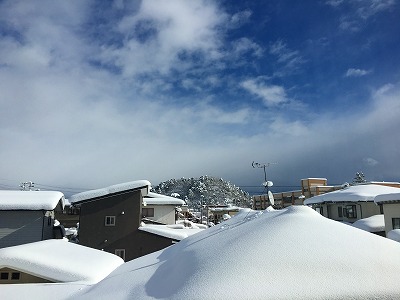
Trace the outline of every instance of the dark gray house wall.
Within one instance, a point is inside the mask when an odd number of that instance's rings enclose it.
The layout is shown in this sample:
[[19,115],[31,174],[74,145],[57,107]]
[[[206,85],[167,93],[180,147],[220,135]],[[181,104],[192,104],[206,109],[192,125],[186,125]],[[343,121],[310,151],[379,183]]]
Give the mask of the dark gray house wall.
[[[80,203],[79,240],[79,244],[106,251],[115,254],[115,249],[125,249],[125,253],[126,260],[133,256],[135,246],[130,242],[133,232],[136,231],[140,224],[141,207],[142,197],[140,190],[127,191],[91,199]],[[112,226],[106,226],[106,216],[114,218],[115,224]]]
[[[79,243],[82,245],[106,251],[115,254],[115,249],[121,249],[125,250],[125,262],[147,254],[157,251],[173,244],[171,239],[159,236],[138,230],[141,220],[141,214],[142,194],[140,189],[110,194],[76,203],[80,208],[79,235]],[[112,226],[106,226],[106,216],[114,218],[115,224]]]

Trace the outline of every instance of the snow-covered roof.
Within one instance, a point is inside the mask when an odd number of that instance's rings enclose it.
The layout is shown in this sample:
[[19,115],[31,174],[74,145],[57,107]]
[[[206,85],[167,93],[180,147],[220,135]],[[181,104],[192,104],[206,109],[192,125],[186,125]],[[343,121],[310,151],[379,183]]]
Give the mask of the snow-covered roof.
[[0,190],[0,210],[54,210],[59,204],[61,211],[64,207],[64,197],[63,193],[56,191],[22,191],[4,190]]
[[235,206],[228,206],[224,207],[209,207],[208,210],[212,212],[228,212],[226,211],[232,212],[239,211],[239,207]]
[[150,181],[144,180],[137,180],[139,181],[134,181],[123,183],[118,184],[103,188],[99,189],[91,190],[72,195],[69,199],[70,203],[75,203],[90,199],[91,199],[107,195],[125,191],[130,190],[146,188],[145,195],[147,194],[150,189],[151,185]]
[[389,231],[387,234],[387,238],[388,238],[395,241],[400,242],[400,229],[396,229]]
[[119,257],[113,254],[58,239],[51,239],[32,243],[3,248],[0,249],[0,268],[7,267],[55,282],[66,282],[97,283],[113,271],[114,269],[123,264],[123,260]]
[[374,215],[370,217],[358,220],[353,223],[352,226],[370,232],[380,232],[385,231],[385,223],[384,216],[385,215],[382,214],[378,215]]
[[374,199],[375,204],[376,203],[393,202],[400,202],[400,192],[396,193],[384,194],[377,195]]
[[244,209],[227,221],[191,236],[174,245],[162,250],[123,264],[103,280],[85,291],[77,299],[111,298],[116,299],[189,299],[194,298],[211,299],[224,299],[228,298],[243,299],[372,299],[392,299],[400,297],[400,287],[397,276],[400,272],[400,244],[393,241],[326,218],[306,206],[293,206],[282,210],[266,211],[255,211]]
[[329,202],[364,202],[373,201],[376,196],[380,194],[395,193],[399,193],[400,189],[398,188],[372,184],[368,184],[366,185],[360,185],[350,186],[343,189],[327,193],[309,198],[304,201],[304,205],[308,205]]
[[143,199],[144,202],[149,205],[184,205],[185,201],[181,199],[173,197],[163,195],[152,192],[149,192]]
[[176,240],[180,241],[192,235],[204,230],[204,228],[202,229],[196,226],[197,227],[186,227],[182,224],[166,225],[152,225],[148,224],[150,225],[146,225],[139,227],[139,230],[151,233],[157,235]]

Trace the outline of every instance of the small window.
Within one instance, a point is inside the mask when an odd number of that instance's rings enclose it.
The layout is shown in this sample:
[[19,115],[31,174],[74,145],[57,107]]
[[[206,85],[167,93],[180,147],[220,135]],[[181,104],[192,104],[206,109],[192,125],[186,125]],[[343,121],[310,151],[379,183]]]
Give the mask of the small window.
[[20,273],[18,272],[13,272],[11,276],[11,279],[14,280],[19,280],[20,278]]
[[338,217],[341,218],[343,217],[343,210],[342,206],[339,206],[338,209]]
[[105,219],[105,226],[115,226],[115,216],[106,216]]
[[9,273],[7,272],[1,272],[0,275],[0,280],[8,280],[9,277]]
[[319,214],[323,215],[323,207],[316,207],[315,209]]
[[400,218],[392,218],[392,223],[393,229],[400,229]]
[[154,208],[142,208],[142,217],[154,217]]
[[125,249],[115,249],[115,255],[119,256],[120,257],[124,260],[125,260]]
[[344,212],[345,217],[350,218],[357,218],[357,214],[356,205],[347,205],[344,210],[343,212]]

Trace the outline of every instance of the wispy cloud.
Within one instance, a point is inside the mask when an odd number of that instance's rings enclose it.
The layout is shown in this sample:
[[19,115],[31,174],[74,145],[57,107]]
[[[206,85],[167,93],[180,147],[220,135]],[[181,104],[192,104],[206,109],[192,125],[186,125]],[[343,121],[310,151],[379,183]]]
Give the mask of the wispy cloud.
[[264,105],[268,107],[275,106],[282,104],[288,101],[285,89],[281,86],[268,84],[264,82],[263,78],[258,78],[254,79],[249,79],[242,82],[241,85],[244,89],[263,100]]
[[273,75],[277,76],[284,76],[296,72],[305,61],[301,55],[299,51],[290,49],[285,42],[281,40],[277,40],[277,41],[271,44],[269,48],[269,53],[277,57],[278,68]]
[[367,70],[351,68],[349,69],[348,69],[344,76],[347,77],[361,77],[369,74],[373,71],[369,70]]

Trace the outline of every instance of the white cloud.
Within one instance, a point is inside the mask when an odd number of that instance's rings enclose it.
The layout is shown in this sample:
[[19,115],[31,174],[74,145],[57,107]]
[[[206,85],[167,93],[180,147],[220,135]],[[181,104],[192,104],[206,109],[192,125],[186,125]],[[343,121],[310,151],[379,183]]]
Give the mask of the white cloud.
[[274,73],[275,76],[282,77],[293,73],[299,70],[300,66],[304,64],[305,62],[304,58],[301,55],[299,51],[289,49],[286,43],[285,44],[282,40],[278,40],[272,44],[271,43],[269,53],[277,57],[277,61],[279,65],[279,69]]
[[367,75],[371,73],[373,71],[369,70],[367,70],[351,68],[349,69],[348,69],[345,75],[345,77],[359,77]]
[[379,162],[376,160],[372,158],[364,158],[363,161],[366,165],[371,166],[376,166]]
[[267,84],[258,78],[259,79],[250,79],[246,80],[241,83],[242,88],[243,88],[252,94],[257,96],[263,100],[263,102],[267,107],[274,106],[284,103],[288,101],[285,90],[282,86],[274,85]]
[[254,42],[249,39],[250,38],[243,37],[233,42],[233,50],[235,54],[235,55],[240,56],[248,52],[249,52],[256,57],[261,57],[263,54],[263,50],[261,46]]
[[252,14],[252,11],[250,10],[243,10],[245,11],[241,11],[231,16],[230,21],[230,23],[232,27],[236,27],[240,26],[248,21]]

